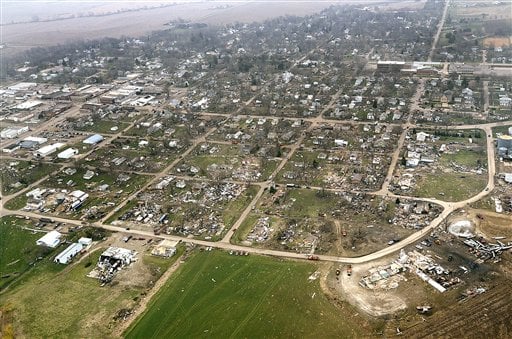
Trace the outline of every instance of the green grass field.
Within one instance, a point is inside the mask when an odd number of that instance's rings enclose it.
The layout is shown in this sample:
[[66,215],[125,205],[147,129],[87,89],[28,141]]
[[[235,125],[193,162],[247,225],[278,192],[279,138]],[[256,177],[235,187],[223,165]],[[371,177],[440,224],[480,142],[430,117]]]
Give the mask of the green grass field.
[[32,269],[39,258],[43,258],[51,252],[49,249],[36,245],[36,240],[43,236],[45,233],[37,233],[21,228],[24,227],[33,227],[29,221],[10,216],[0,218],[0,291],[22,277]]
[[502,126],[494,127],[492,128],[493,134],[493,136],[496,136],[497,133],[506,134],[508,134],[508,130],[511,126],[512,128],[512,124],[507,126]]
[[231,239],[231,242],[235,244],[239,244],[246,239],[247,236],[250,231],[257,221],[261,216],[262,215],[251,213],[250,213],[244,221],[236,231]]
[[450,165],[451,161],[458,165],[465,166],[471,168],[476,168],[479,164],[486,167],[487,157],[485,150],[483,148],[481,152],[470,150],[461,150],[455,153],[451,154],[443,154],[440,159],[440,164],[446,166]]
[[[105,338],[112,337],[112,331],[115,325],[113,318],[118,311],[123,308],[132,308],[146,288],[138,284],[129,284],[122,282],[118,284],[101,287],[98,280],[90,278],[86,276],[93,268],[102,250],[90,254],[88,258],[72,266],[57,265],[50,260],[36,272],[31,272],[30,276],[24,282],[0,295],[0,309],[8,310],[14,331],[19,337],[36,338],[67,338],[71,337],[88,338]],[[140,259],[153,275],[148,276],[148,280],[155,280],[178,258],[178,254],[170,259],[157,258],[144,255]]]
[[428,198],[434,198],[446,201],[451,201],[453,202],[467,199],[475,195],[484,189],[487,183],[487,175],[480,175],[465,173],[439,173],[437,174],[430,174],[422,178],[417,184],[417,188],[414,190],[413,195]]
[[308,277],[316,270],[315,266],[309,263],[290,262],[257,256],[230,256],[227,252],[214,251],[212,252],[201,252],[192,257],[164,286],[149,304],[148,310],[127,329],[126,338],[195,338],[200,337],[229,338],[256,337],[346,338],[360,335],[359,329],[343,319],[339,310],[328,301],[320,289],[318,280],[309,281]]
[[[14,313],[14,320],[13,325],[16,333],[22,333],[27,337],[66,337],[70,336],[87,337],[104,337],[109,333],[108,326],[116,310],[124,306],[129,306],[125,303],[138,295],[137,289],[129,288],[121,292],[115,291],[108,287],[102,289],[97,280],[85,276],[91,271],[93,266],[85,267],[85,263],[81,263],[62,274],[56,274],[48,272],[43,272],[29,280],[7,295],[1,304],[8,304]],[[99,256],[100,252],[96,252],[92,256],[91,262],[95,262]],[[104,317],[94,317],[99,314],[104,314]]]
[[238,219],[244,210],[249,204],[256,195],[258,191],[258,186],[251,185],[237,198],[229,202],[223,210],[223,221],[227,227],[231,227]]
[[301,189],[291,189],[287,191],[286,201],[294,199],[293,207],[290,211],[289,216],[298,218],[305,217],[317,217],[319,213],[326,213],[334,208],[338,200],[334,194],[328,191],[323,192],[315,190]]
[[[82,127],[75,127],[75,130],[85,131],[90,132],[106,134],[115,134],[123,130],[129,126],[129,122],[125,122],[106,120],[98,120],[92,125],[85,125]],[[111,130],[112,127],[119,127],[115,132]]]
[[28,199],[25,194],[20,194],[4,203],[4,207],[7,209],[12,210],[17,210],[21,209],[25,207],[28,201]]

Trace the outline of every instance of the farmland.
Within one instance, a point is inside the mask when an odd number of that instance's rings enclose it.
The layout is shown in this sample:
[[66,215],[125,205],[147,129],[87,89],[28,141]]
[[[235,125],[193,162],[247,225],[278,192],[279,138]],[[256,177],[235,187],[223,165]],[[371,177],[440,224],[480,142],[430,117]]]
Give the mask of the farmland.
[[260,337],[264,335],[271,337],[352,337],[360,335],[362,329],[351,323],[340,321],[338,309],[328,301],[321,291],[317,280],[312,281],[307,278],[317,270],[312,264],[287,262],[261,257],[231,256],[224,252],[199,252],[182,266],[181,270],[168,281],[151,302],[146,313],[129,328],[126,334],[126,338],[197,337],[206,335],[214,337]]
[[207,23],[214,25],[233,22],[233,17],[242,22],[251,22],[255,20],[262,20],[287,14],[303,15],[310,12],[319,11],[331,4],[327,3],[314,3],[300,2],[295,5],[291,3],[281,4],[283,3],[270,4],[272,10],[259,8],[257,4],[248,3],[235,6],[227,6],[221,10],[208,3],[199,3],[173,6],[161,8],[152,8],[145,10],[124,12],[122,13],[102,16],[80,17],[56,21],[23,23],[8,25],[3,28],[3,41],[7,46],[5,54],[9,55],[37,46],[47,46],[82,39],[94,39],[113,36],[138,36],[156,30],[165,29],[164,25],[170,21],[181,19]]
[[413,326],[404,332],[405,336],[412,337],[421,337],[428,336],[450,338],[471,337],[476,338],[486,336],[501,338],[509,337],[511,332],[510,311],[510,304],[508,301],[508,292],[511,287],[510,283],[507,279],[502,279],[499,285],[492,289],[480,298],[474,298],[462,304],[458,303],[450,305],[445,309],[433,315],[429,322],[418,323],[418,326]]

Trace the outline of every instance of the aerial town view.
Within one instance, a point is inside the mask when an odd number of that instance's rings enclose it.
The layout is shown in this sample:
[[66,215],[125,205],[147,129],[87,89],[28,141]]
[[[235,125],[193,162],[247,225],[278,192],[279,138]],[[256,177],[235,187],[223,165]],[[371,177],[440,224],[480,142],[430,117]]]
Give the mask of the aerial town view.
[[512,338],[512,2],[483,0],[177,1],[47,1],[2,1],[0,30],[0,338],[426,338]]

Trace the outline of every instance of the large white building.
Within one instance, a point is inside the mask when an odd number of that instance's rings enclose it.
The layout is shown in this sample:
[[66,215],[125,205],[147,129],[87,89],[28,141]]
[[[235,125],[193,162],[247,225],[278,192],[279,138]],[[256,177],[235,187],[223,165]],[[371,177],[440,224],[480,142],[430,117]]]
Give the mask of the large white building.
[[54,230],[46,234],[38,240],[36,242],[37,245],[42,246],[53,248],[57,247],[60,243],[60,239],[62,235],[57,231]]
[[28,131],[29,131],[28,125],[23,127],[10,127],[5,129],[0,132],[0,137],[3,138],[9,139],[13,139],[22,134]]
[[57,156],[60,159],[68,159],[79,153],[77,148],[69,148],[59,153]]
[[58,255],[56,257],[54,260],[55,263],[66,264],[68,264],[76,255],[82,251],[83,247],[84,246],[80,243],[73,243]]
[[53,153],[64,146],[66,144],[62,143],[53,143],[55,144],[47,145],[41,148],[34,152],[34,155],[38,157],[44,157],[49,155]]

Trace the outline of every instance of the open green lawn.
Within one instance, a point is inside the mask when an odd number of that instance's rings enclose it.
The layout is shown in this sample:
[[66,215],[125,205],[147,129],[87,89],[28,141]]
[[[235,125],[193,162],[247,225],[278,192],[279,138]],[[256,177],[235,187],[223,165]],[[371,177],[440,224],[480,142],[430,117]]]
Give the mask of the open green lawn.
[[[91,179],[87,180],[83,178],[84,175],[88,169],[79,167],[74,175],[68,175],[62,171],[42,183],[41,186],[53,188],[65,188],[70,189],[67,183],[71,179],[74,183],[71,189],[73,190],[81,190],[90,192],[92,188],[94,188],[103,184],[107,184],[110,186],[110,190],[118,190],[122,189],[125,193],[129,193],[140,188],[148,178],[147,176],[130,173],[114,172],[98,169],[93,172],[97,173]],[[131,178],[127,181],[121,182],[117,180],[121,174],[127,175]]]
[[[446,201],[459,201],[467,199],[475,195],[484,189],[487,183],[488,176],[486,174],[480,175],[465,173],[439,173],[435,174],[429,174],[417,182],[417,187],[413,193],[416,196],[428,198],[434,198]],[[439,193],[445,193],[443,195]]]
[[468,150],[461,150],[455,153],[451,154],[446,153],[441,156],[440,160],[440,164],[446,166],[453,162],[458,165],[467,167],[471,168],[475,168],[481,166],[487,167],[487,156],[484,149],[480,151]]
[[19,195],[7,201],[4,206],[6,209],[13,210],[18,210],[23,208],[26,206],[28,199],[25,194],[19,194]]
[[[91,271],[93,266],[85,267],[87,260],[59,274],[43,272],[29,280],[3,298],[2,304],[8,304],[14,313],[14,320],[13,325],[16,333],[22,333],[27,337],[104,337],[109,334],[108,326],[115,312],[123,306],[128,306],[128,302],[138,295],[138,291],[132,288],[127,288],[123,291],[115,290],[109,287],[100,287],[97,280],[85,276]],[[95,263],[101,252],[97,252],[92,255],[91,261]]]
[[512,128],[512,124],[507,126],[502,126],[494,127],[492,128],[493,134],[493,136],[496,136],[497,133],[506,134],[508,134],[508,130],[511,126]]
[[352,325],[341,316],[340,311],[328,301],[320,289],[318,280],[309,281],[308,277],[317,269],[310,263],[289,262],[260,256],[230,256],[227,252],[214,251],[197,253],[165,284],[150,303],[146,312],[131,325],[126,334],[126,338],[196,338],[200,337],[229,338],[253,337],[346,338],[360,336],[360,329]]
[[246,239],[247,236],[258,220],[261,216],[261,215],[250,213],[243,222],[234,233],[233,237],[231,238],[231,242],[237,244],[239,244]]
[[39,262],[38,258],[42,259],[52,251],[49,249],[36,245],[36,240],[42,237],[44,233],[35,232],[23,229],[23,227],[33,228],[32,222],[12,216],[0,217],[0,291],[8,286],[28,272],[34,265],[34,263]]
[[286,203],[290,200],[294,199],[293,207],[289,212],[291,217],[317,217],[319,213],[327,213],[333,209],[339,199],[332,193],[328,191],[321,191],[305,189],[291,189],[287,191],[285,203]]

